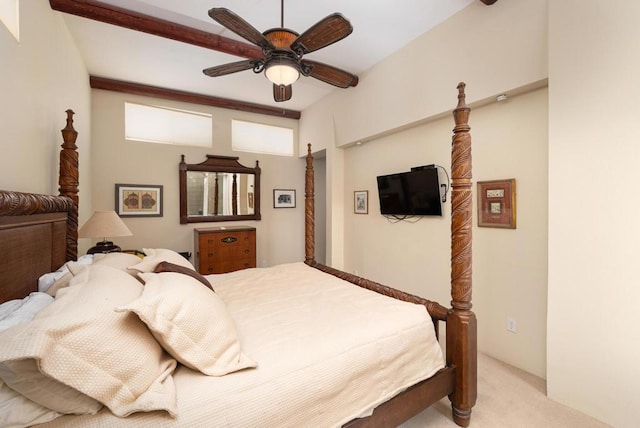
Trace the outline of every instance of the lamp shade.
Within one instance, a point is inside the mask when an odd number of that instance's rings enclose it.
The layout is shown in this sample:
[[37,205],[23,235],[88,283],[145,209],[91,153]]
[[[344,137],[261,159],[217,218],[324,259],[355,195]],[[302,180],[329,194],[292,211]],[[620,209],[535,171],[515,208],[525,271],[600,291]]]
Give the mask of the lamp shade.
[[89,219],[79,230],[78,235],[81,238],[104,238],[111,237],[132,236],[131,232],[120,218],[115,211],[96,211]]
[[287,86],[297,81],[300,75],[299,69],[297,63],[293,60],[287,57],[279,57],[269,60],[265,65],[265,75],[273,84]]

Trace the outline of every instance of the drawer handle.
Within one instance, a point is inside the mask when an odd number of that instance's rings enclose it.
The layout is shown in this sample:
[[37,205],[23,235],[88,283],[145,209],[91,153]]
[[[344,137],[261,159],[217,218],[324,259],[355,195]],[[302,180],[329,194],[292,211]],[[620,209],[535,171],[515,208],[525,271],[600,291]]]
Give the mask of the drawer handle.
[[208,244],[212,244],[214,241],[215,240],[209,239],[208,242]]
[[213,253],[209,252],[208,255],[208,257],[213,257]]
[[249,254],[250,252],[251,251],[247,249],[245,250],[244,251],[245,254]]
[[223,243],[228,244],[233,243],[237,241],[237,239],[236,237],[229,236],[222,238],[220,241]]

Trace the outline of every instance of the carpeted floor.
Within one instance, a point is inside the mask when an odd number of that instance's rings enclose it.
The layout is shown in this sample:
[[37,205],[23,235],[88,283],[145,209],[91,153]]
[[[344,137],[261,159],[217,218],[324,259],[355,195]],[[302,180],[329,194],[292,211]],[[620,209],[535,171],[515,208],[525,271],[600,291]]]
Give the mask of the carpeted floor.
[[[478,398],[471,417],[471,428],[498,428],[502,427],[515,428],[604,428],[609,426],[582,413],[546,398],[544,380],[483,354],[478,354]],[[445,398],[401,426],[401,428],[450,428],[458,426],[452,420],[449,400]]]

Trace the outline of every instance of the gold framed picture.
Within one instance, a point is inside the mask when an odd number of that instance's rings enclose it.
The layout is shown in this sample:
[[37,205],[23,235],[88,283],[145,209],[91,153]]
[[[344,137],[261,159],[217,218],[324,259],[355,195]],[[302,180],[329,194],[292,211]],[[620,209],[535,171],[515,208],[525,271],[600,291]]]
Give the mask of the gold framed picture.
[[157,185],[119,184],[115,184],[115,206],[117,214],[121,217],[162,217],[163,213],[162,207],[163,201],[163,185]]
[[516,179],[501,180],[481,181],[477,182],[478,198],[477,204],[478,214],[478,227],[490,227],[516,229]]

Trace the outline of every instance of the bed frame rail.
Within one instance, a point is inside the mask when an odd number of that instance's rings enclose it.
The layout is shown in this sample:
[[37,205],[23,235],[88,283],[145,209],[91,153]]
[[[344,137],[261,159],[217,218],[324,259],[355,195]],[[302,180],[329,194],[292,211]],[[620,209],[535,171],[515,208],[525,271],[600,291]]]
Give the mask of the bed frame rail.
[[436,302],[395,289],[373,281],[329,267],[314,261],[305,263],[319,270],[337,277],[359,286],[396,299],[422,305],[426,307],[427,310],[433,319],[439,321],[446,321],[450,310]]

